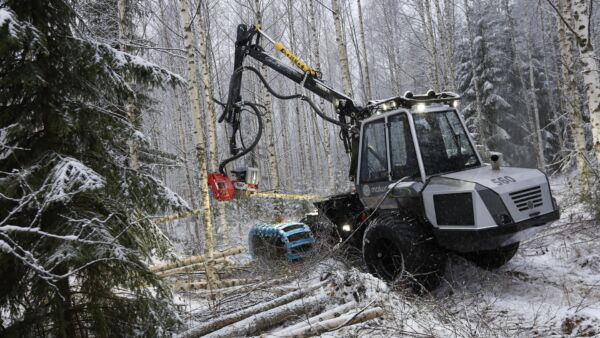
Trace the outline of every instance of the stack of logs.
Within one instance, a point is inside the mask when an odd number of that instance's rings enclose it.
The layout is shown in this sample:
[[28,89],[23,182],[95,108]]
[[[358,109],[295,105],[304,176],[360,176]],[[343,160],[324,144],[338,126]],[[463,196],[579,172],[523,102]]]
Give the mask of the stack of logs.
[[[222,316],[189,329],[178,336],[180,338],[205,337],[234,337],[262,335],[261,337],[306,337],[318,335],[352,325],[364,322],[382,316],[384,312],[381,307],[368,305],[362,306],[354,300],[346,302],[335,296],[333,283],[323,281],[312,285],[303,287],[271,300],[254,305]],[[285,322],[300,318],[305,318],[295,324],[286,326]],[[339,304],[330,309],[326,308],[333,304]],[[266,335],[261,333],[272,331]]]
[[[361,304],[354,300],[346,301],[344,297],[336,296],[336,282],[326,280],[307,286],[296,285],[276,287],[291,280],[287,277],[276,279],[249,278],[226,279],[221,276],[233,276],[232,270],[236,268],[230,257],[243,253],[243,247],[236,247],[213,253],[212,257],[202,256],[194,256],[163,264],[151,266],[150,270],[172,283],[174,291],[208,290],[211,298],[217,297],[229,287],[251,284],[258,289],[266,289],[281,296],[267,301],[223,315],[194,327],[177,336],[181,338],[202,337],[234,337],[260,335],[264,337],[304,337],[313,336],[370,320],[382,316],[384,311],[381,307]],[[290,326],[287,322],[299,318],[305,318]]]

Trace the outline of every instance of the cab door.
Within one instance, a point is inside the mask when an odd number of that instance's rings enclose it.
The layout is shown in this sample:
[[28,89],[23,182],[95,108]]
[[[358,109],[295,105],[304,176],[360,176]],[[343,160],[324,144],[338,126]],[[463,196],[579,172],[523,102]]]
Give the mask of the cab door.
[[[421,181],[421,175],[417,158],[417,154],[414,144],[408,115],[404,112],[398,112],[365,121],[361,129],[361,142],[359,158],[359,171],[357,177],[357,189],[362,202],[367,208],[375,208],[387,191],[389,184],[407,176],[406,181]],[[383,202],[379,208],[396,208],[397,204],[390,199]]]

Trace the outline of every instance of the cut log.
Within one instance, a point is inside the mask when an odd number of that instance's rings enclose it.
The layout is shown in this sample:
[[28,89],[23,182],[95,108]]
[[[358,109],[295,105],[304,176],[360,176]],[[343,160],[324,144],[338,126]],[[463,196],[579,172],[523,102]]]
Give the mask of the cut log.
[[219,318],[215,320],[190,329],[178,337],[185,338],[198,337],[225,327],[232,324],[249,318],[250,317],[281,306],[289,303],[293,301],[298,300],[303,297],[326,284],[326,282],[321,282],[299,290],[277,298],[268,302],[258,304],[248,308]]
[[326,332],[334,331],[343,327],[353,325],[377,318],[384,314],[384,310],[380,307],[376,307],[357,314],[348,314],[316,323],[312,323],[289,331],[287,329],[284,334],[274,334],[269,337],[292,337],[296,338],[316,336]]
[[[198,280],[191,282],[178,282],[173,285],[173,289],[176,291],[189,291],[201,289],[205,289],[209,288],[209,283],[205,280]],[[244,285],[261,281],[263,280],[260,278],[252,278],[250,279],[230,279],[220,280],[213,283],[213,289],[217,289],[225,287],[231,287],[235,286]]]
[[205,263],[197,263],[189,265],[162,271],[156,272],[161,277],[165,277],[173,275],[182,273],[186,273],[198,271],[203,272],[205,269],[205,264],[214,266],[217,270],[221,267],[225,267],[231,265],[231,262],[226,260],[225,258],[222,258],[214,260],[210,260]]
[[252,316],[228,326],[222,328],[205,336],[205,337],[216,338],[251,336],[267,330],[292,317],[297,316],[321,309],[327,302],[329,296],[325,294],[296,300],[292,302]]
[[261,336],[264,337],[285,337],[290,336],[290,332],[294,332],[300,328],[304,328],[307,326],[313,326],[321,322],[339,317],[347,313],[352,309],[356,308],[357,304],[354,300],[350,302],[346,303],[327,311],[291,326],[282,329],[272,333]]
[[[173,262],[151,266],[150,270],[154,272],[159,272],[172,269],[190,265],[193,264],[205,262],[208,258],[204,255],[199,256],[194,256],[188,257],[184,259]],[[213,253],[212,259],[216,259],[235,255],[239,254],[243,252],[243,247],[236,247],[234,248],[230,248],[223,251],[218,251]]]
[[283,283],[289,280],[289,277],[265,281],[261,281],[257,283],[252,283],[245,285],[235,286],[212,290],[212,292],[206,291],[200,291],[195,294],[198,296],[208,296],[212,293],[218,293],[225,297],[236,294],[242,297],[246,297],[248,293],[250,293],[259,290],[263,290],[268,288],[268,292],[279,296],[285,294],[298,290],[298,287],[294,288],[288,288],[284,293],[282,288],[277,288],[273,289],[271,286]]

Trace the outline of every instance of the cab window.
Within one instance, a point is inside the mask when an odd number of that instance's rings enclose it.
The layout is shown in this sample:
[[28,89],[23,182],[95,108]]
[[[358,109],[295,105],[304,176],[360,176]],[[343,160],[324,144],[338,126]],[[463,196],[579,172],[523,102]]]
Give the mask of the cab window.
[[420,174],[414,146],[408,121],[405,114],[400,114],[389,117],[388,121],[389,123],[390,152],[391,168],[391,175],[393,180],[400,179],[406,177],[418,177]]
[[369,183],[389,180],[388,172],[385,127],[385,120],[381,119],[367,124],[364,126],[363,135],[363,140],[361,154],[361,160],[360,179],[361,183]]

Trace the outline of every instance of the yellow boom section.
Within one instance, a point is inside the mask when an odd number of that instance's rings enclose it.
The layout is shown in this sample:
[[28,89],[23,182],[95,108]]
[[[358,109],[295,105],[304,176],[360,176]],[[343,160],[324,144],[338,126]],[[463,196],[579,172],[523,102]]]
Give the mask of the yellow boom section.
[[316,71],[311,68],[308,64],[295,55],[280,42],[273,39],[260,29],[261,27],[258,23],[254,27],[255,31],[263,36],[273,44],[275,49],[279,51],[283,54],[295,65],[304,72],[310,74],[312,77],[317,75]]

